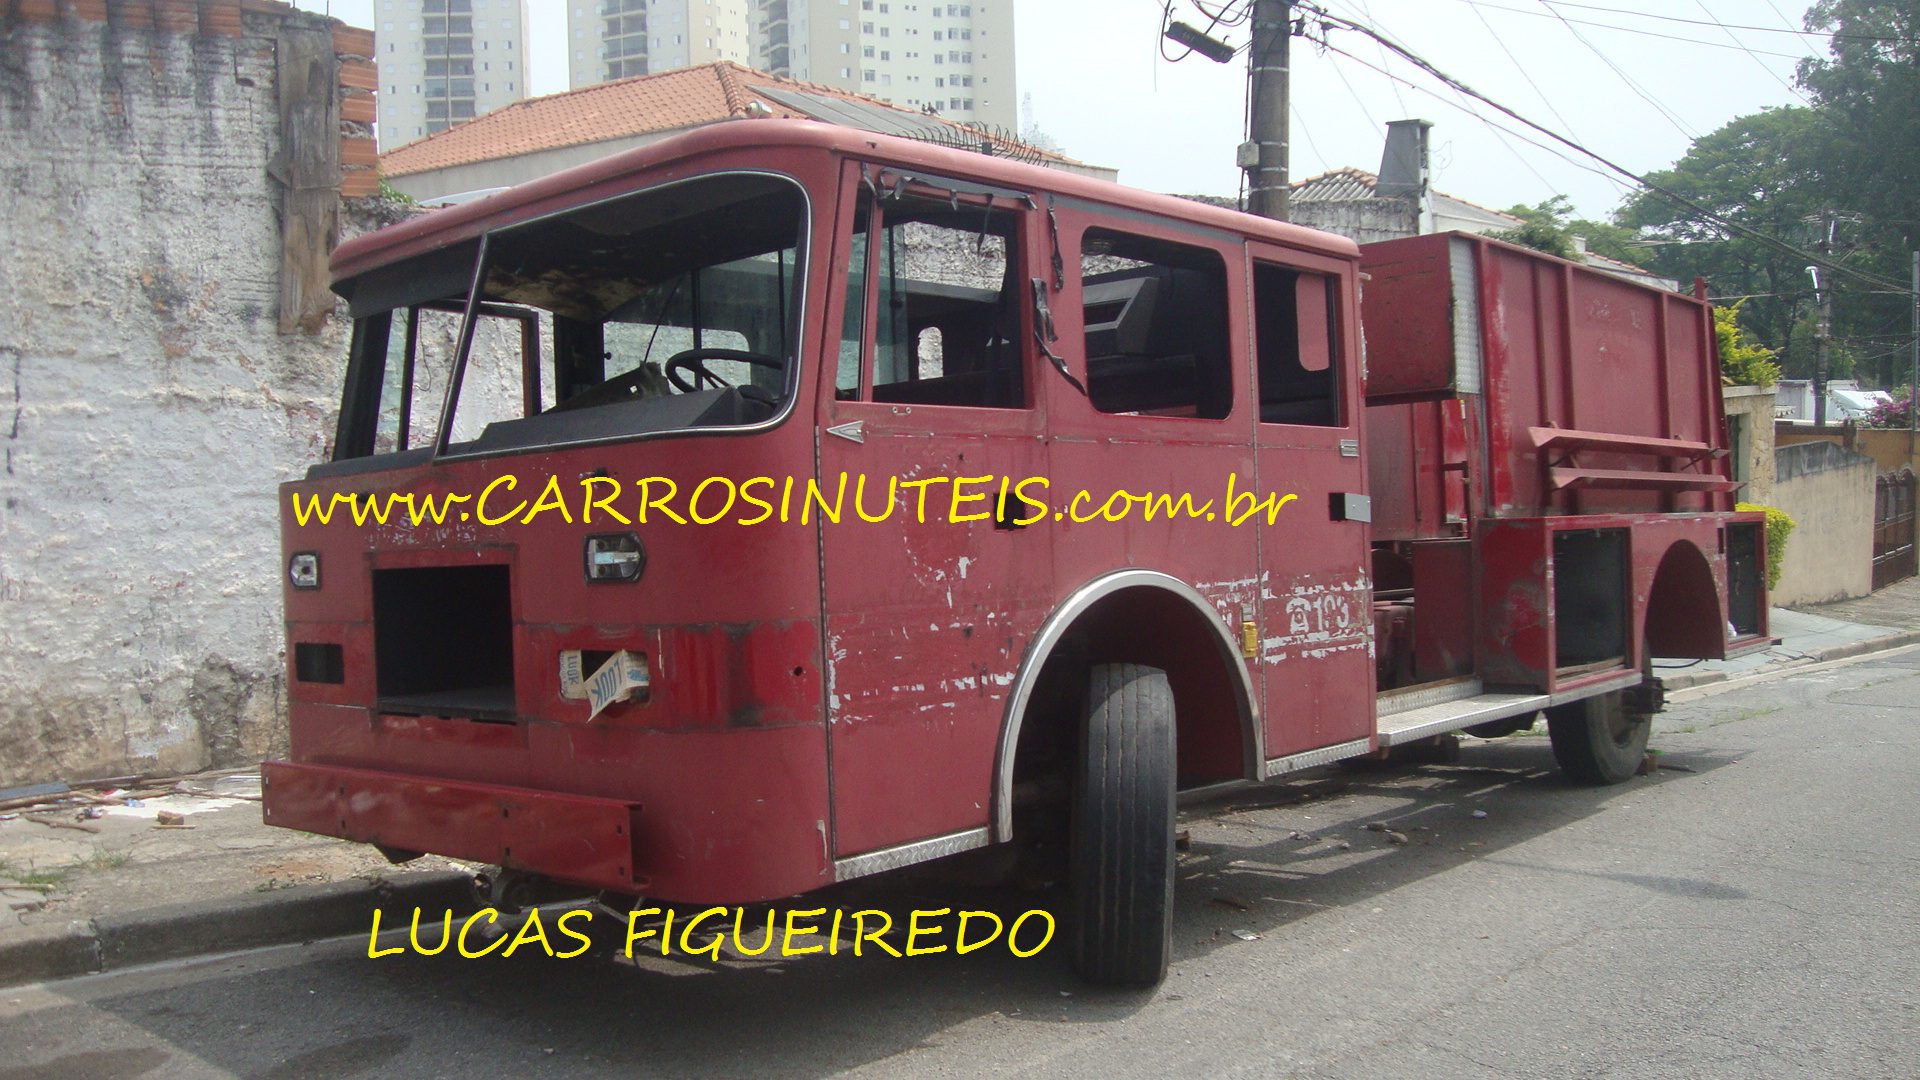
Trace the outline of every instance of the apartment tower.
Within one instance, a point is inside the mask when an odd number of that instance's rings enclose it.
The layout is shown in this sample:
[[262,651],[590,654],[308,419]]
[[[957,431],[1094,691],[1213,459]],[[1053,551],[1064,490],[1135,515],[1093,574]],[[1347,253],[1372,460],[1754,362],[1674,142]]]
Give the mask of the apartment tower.
[[383,152],[527,97],[526,16],[524,0],[376,0],[375,36],[380,87],[377,106],[379,144]]

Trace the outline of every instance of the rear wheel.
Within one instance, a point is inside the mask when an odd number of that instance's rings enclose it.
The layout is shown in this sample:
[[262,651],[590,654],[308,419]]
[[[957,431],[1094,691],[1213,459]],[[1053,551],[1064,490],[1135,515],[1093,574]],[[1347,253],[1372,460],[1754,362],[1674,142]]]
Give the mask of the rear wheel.
[[1548,727],[1554,756],[1564,772],[1581,783],[1604,785],[1622,783],[1636,774],[1645,758],[1651,727],[1651,714],[1629,709],[1624,692],[1617,691],[1547,708]]
[[1090,667],[1087,705],[1075,775],[1071,830],[1072,932],[1076,970],[1091,983],[1129,987],[1150,987],[1164,979],[1170,957],[1174,882],[1175,762],[1174,700],[1164,671],[1136,664],[1095,664]]

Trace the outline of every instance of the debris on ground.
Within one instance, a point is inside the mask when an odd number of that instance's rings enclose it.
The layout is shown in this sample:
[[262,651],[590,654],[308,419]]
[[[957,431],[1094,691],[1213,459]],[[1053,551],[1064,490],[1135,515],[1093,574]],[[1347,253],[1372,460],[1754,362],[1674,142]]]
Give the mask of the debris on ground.
[[186,825],[186,815],[179,812],[167,810],[159,810],[156,815],[156,825],[164,827],[180,827]]
[[1243,941],[1256,941],[1261,939],[1261,935],[1245,929],[1234,929],[1231,933],[1236,938]]
[[1186,852],[1191,850],[1191,831],[1183,829],[1178,831],[1175,835],[1175,847],[1177,851]]
[[102,830],[97,826],[81,822],[74,822],[64,821],[42,816],[27,815],[24,819],[43,825],[55,828],[69,829],[97,834]]
[[1385,835],[1389,842],[1394,845],[1404,845],[1408,843],[1409,839],[1405,833],[1393,830],[1386,830]]
[[1471,817],[1475,819],[1485,819],[1489,816],[1487,811],[1479,809],[1477,809],[1471,812]]
[[1222,894],[1211,897],[1211,902],[1242,911],[1252,911],[1252,906],[1249,902],[1229,895]]

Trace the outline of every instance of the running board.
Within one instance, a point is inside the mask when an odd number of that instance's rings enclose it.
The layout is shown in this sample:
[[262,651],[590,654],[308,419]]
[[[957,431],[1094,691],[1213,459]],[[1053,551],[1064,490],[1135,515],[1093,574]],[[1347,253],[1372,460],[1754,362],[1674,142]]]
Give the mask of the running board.
[[1477,725],[1540,710],[1550,704],[1550,695],[1523,693],[1484,693],[1475,697],[1408,710],[1380,717],[1378,730],[1379,744],[1383,749]]
[[1482,693],[1464,699],[1448,700],[1382,715],[1377,720],[1378,745],[1384,749],[1477,725],[1518,716],[1553,706],[1639,685],[1644,678],[1641,672],[1631,671],[1552,694],[1531,693]]

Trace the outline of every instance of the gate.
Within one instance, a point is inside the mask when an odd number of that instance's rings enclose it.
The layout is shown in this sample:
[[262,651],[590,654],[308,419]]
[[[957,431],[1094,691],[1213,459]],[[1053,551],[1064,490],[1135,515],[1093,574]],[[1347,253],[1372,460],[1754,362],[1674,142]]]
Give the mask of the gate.
[[1916,574],[1915,517],[1916,476],[1910,469],[1904,468],[1896,473],[1882,473],[1877,477],[1873,565],[1873,589],[1877,589]]

